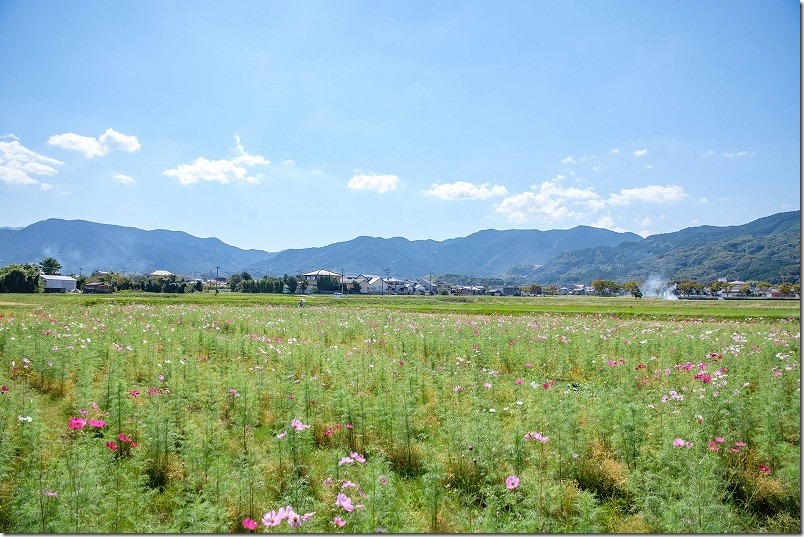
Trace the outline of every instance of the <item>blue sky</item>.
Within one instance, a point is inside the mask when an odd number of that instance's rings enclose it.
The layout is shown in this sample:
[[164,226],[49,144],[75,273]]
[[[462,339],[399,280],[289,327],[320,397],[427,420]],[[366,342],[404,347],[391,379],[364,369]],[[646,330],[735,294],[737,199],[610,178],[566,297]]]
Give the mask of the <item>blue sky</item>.
[[736,225],[782,211],[800,209],[800,4],[792,0],[718,1],[361,1],[357,2],[51,1],[4,0],[0,12],[0,226],[22,227],[47,218],[81,219],[142,228],[179,230],[238,246],[272,251],[326,245],[362,235],[444,240],[484,229],[567,229],[581,224],[649,235],[697,225]]

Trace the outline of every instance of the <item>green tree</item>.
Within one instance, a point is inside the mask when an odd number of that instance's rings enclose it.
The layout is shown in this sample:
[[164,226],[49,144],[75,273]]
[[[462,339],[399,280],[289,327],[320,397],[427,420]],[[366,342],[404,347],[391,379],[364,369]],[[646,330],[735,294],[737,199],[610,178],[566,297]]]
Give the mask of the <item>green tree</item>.
[[592,281],[592,286],[597,294],[601,296],[610,296],[620,290],[621,286],[616,282],[612,280],[598,279]]
[[0,269],[0,292],[7,293],[34,293],[40,291],[40,266],[31,264],[12,264]]
[[62,266],[54,257],[46,257],[39,263],[39,267],[44,275],[58,275],[60,270],[61,270]]
[[527,288],[527,292],[531,294],[538,295],[542,294],[543,290],[541,285],[539,284],[530,284]]
[[639,288],[639,282],[634,280],[630,280],[632,281],[625,282],[622,287],[625,291],[629,292],[633,297],[638,298],[642,298],[643,294]]

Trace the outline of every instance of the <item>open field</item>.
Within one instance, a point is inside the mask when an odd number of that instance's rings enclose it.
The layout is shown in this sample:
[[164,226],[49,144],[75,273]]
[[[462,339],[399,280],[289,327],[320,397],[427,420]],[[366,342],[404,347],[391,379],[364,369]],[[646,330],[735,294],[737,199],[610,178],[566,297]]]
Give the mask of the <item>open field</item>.
[[0,531],[44,533],[143,532],[247,532],[253,519],[259,532],[763,532],[800,533],[800,305],[798,301],[671,301],[627,298],[353,297],[309,296],[301,309],[296,296],[215,295],[3,295],[0,317]]

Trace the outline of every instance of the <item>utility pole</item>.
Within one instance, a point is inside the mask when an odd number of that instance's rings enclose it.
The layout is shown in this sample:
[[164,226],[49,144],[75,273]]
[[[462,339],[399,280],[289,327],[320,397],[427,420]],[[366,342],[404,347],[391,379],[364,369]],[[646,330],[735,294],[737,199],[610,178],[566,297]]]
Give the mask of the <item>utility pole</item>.
[[344,268],[342,268],[341,279],[341,283],[342,291],[340,292],[344,293],[345,292],[344,281]]
[[79,267],[79,277],[83,274],[81,274],[82,272],[82,267]]
[[[389,268],[385,268],[384,271],[386,275],[386,283],[389,278],[390,280],[390,270]],[[388,289],[388,290],[390,294],[390,286]]]
[[219,275],[219,266],[216,266],[216,270],[215,289],[215,293],[217,296],[218,292],[218,287],[219,279],[218,281]]

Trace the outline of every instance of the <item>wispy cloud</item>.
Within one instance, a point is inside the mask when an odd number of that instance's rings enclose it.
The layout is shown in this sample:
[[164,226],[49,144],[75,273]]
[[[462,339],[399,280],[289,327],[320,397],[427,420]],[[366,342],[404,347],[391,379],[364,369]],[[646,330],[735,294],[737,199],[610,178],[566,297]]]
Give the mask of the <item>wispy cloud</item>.
[[613,148],[611,149],[610,150],[610,154],[616,154],[620,152],[620,149],[618,148]]
[[42,155],[23,146],[15,135],[7,135],[3,137],[13,140],[9,142],[0,142],[0,182],[12,185],[36,185],[45,190],[50,189],[52,185],[40,181],[31,176],[52,176],[58,173],[54,166],[62,165],[63,163],[53,158]]
[[603,216],[595,222],[591,224],[591,226],[610,230],[622,233],[627,232],[626,229],[615,226],[613,219],[609,216]]
[[576,163],[576,161],[572,156],[568,156],[561,160],[561,163],[566,164],[572,164]]
[[181,185],[189,185],[198,183],[203,181],[218,182],[222,184],[235,183],[244,183],[259,184],[260,175],[250,175],[248,168],[260,165],[269,165],[270,161],[260,155],[253,155],[246,152],[240,142],[239,136],[235,136],[237,157],[230,159],[211,160],[201,156],[188,164],[182,164],[175,168],[164,171],[163,175],[176,178]]
[[347,183],[348,188],[354,190],[366,190],[375,191],[378,193],[384,193],[390,191],[397,190],[401,183],[399,177],[395,175],[380,175],[356,173]]
[[754,154],[753,150],[741,150],[737,151],[728,151],[721,154],[722,157],[727,158],[733,158],[744,157],[749,156]]
[[488,183],[477,185],[463,181],[458,181],[453,183],[439,184],[433,184],[429,189],[422,192],[423,195],[437,198],[443,200],[482,200],[494,196],[504,196],[508,194],[507,190],[504,186],[498,185],[491,185]]
[[647,154],[649,150],[645,149],[639,149],[633,152],[634,156],[641,157]]
[[118,132],[111,128],[97,138],[84,136],[73,133],[67,133],[51,136],[46,143],[68,150],[77,151],[84,154],[88,158],[93,158],[99,156],[103,156],[114,150],[120,150],[128,152],[134,152],[140,149],[141,145],[135,136],[129,136]]
[[658,203],[672,203],[682,201],[687,198],[687,194],[681,186],[677,185],[649,185],[651,186],[619,190],[621,191],[617,194],[613,194],[605,201],[604,205],[628,205],[635,202]]
[[135,179],[127,175],[123,174],[117,174],[113,176],[113,180],[116,182],[124,184],[130,184],[135,182]]

